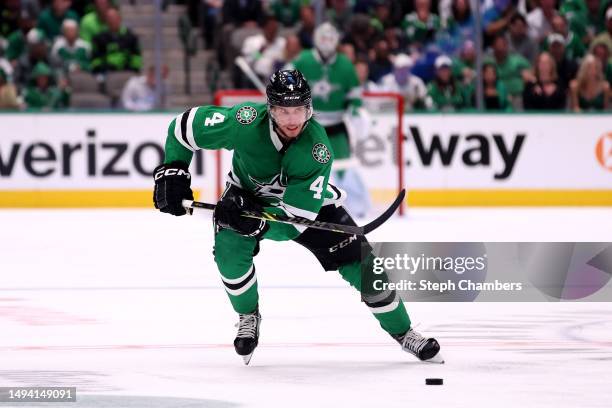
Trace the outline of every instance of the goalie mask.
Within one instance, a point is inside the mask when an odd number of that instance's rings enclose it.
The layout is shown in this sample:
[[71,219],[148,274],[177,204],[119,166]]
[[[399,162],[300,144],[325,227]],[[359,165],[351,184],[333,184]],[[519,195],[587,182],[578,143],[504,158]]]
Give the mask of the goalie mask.
[[310,87],[301,73],[297,70],[281,70],[274,73],[270,78],[270,82],[266,89],[266,93],[269,113],[276,128],[282,128],[288,124],[300,124],[300,132],[304,128],[308,121],[312,116],[312,100]]
[[315,47],[324,60],[328,60],[336,54],[340,36],[338,30],[330,23],[324,23],[315,30],[314,37],[314,43]]

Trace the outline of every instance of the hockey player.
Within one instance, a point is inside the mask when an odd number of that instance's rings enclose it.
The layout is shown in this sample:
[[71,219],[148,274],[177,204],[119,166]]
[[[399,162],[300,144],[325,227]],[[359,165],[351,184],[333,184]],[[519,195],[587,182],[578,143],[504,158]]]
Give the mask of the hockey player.
[[[362,91],[355,68],[346,55],[337,52],[340,35],[337,29],[331,23],[324,23],[315,30],[314,37],[314,49],[304,51],[288,66],[302,72],[306,79],[312,86],[313,105],[317,119],[324,127],[329,138],[334,156],[337,161],[333,173],[333,179],[336,184],[348,192],[348,197],[345,204],[351,213],[360,216],[365,216],[370,207],[369,196],[362,181],[356,171],[351,165],[351,149],[349,141],[349,136],[355,139],[361,127],[360,122],[368,120],[362,106]],[[346,122],[355,122],[347,129]],[[349,134],[350,129],[354,130]]]
[[[258,253],[260,240],[269,239],[278,241],[293,240],[310,250],[326,270],[339,270],[342,277],[357,289],[361,290],[360,247],[367,240],[362,236],[351,236],[240,216],[242,210],[264,209],[270,212],[352,225],[356,225],[340,203],[345,193],[328,183],[333,157],[329,140],[322,126],[312,118],[311,92],[308,84],[298,70],[274,72],[266,89],[267,104],[245,102],[232,107],[203,106],[188,109],[169,124],[164,163],[154,170],[154,204],[159,211],[179,216],[186,213],[181,200],[193,198],[188,167],[196,149],[233,149],[232,168],[228,175],[226,188],[216,207],[213,218],[215,227],[214,258],[233,308],[239,315],[238,332],[234,342],[235,349],[247,365],[258,342],[261,318],[258,306],[258,291],[254,257]],[[384,330],[399,342],[404,350],[423,360],[440,361],[439,346],[435,339],[423,337],[411,328],[411,323],[402,303],[394,292],[374,294],[365,301]]]

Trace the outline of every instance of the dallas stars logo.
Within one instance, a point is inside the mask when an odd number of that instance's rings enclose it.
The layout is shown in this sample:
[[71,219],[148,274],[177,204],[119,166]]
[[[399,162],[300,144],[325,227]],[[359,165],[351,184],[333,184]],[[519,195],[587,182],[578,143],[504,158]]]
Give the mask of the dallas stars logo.
[[321,143],[318,143],[313,146],[312,153],[314,159],[318,162],[323,164],[327,163],[330,159],[330,153],[328,149],[325,145]]
[[283,182],[281,174],[277,174],[267,183],[259,181],[250,176],[249,177],[252,183],[255,185],[254,194],[259,197],[270,198],[274,198],[282,200],[286,187],[286,182]]
[[328,78],[324,78],[320,80],[313,83],[312,88],[312,96],[320,98],[327,102],[329,101],[330,94],[334,92],[339,89],[339,86],[331,83],[326,79]]
[[240,123],[244,125],[245,125],[249,124],[253,122],[257,116],[257,110],[254,108],[250,106],[243,106],[237,111],[236,116],[236,120]]

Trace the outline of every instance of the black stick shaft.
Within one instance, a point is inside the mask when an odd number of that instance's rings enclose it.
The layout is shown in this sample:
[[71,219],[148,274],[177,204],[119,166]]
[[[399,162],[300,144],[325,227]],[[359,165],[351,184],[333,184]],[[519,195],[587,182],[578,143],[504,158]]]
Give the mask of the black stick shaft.
[[[339,224],[321,221],[313,220],[298,216],[292,217],[280,214],[274,214],[264,211],[243,211],[242,216],[270,221],[303,226],[318,229],[354,235],[364,235],[371,232],[377,228],[390,218],[400,205],[405,195],[405,190],[402,190],[390,207],[376,219],[362,227],[358,226]],[[215,209],[215,204],[188,200],[183,200],[183,206],[186,208],[197,208],[211,210]]]

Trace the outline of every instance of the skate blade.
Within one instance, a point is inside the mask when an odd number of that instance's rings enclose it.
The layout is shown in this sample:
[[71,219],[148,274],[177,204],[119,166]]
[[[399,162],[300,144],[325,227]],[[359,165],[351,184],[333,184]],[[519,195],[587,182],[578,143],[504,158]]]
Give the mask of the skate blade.
[[445,361],[439,352],[436,355],[431,358],[427,360],[421,360],[424,362],[436,364],[444,364],[445,362]]
[[249,364],[252,357],[253,353],[250,353],[250,354],[242,356],[244,364],[247,365]]

